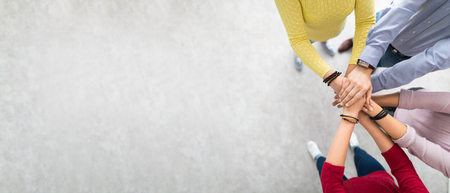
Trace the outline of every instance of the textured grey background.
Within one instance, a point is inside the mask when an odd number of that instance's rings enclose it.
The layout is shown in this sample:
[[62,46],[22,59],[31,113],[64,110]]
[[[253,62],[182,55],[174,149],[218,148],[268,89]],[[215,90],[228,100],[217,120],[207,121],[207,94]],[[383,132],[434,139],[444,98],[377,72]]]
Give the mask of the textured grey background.
[[[250,192],[322,192],[315,166],[306,149],[307,140],[315,140],[326,154],[338,124],[341,110],[331,107],[333,94],[310,69],[305,69],[299,73],[293,67],[293,52],[289,45],[285,31],[273,1],[246,0],[242,1],[112,0],[85,1],[79,0],[47,1],[1,0],[0,8],[0,192]],[[444,192],[447,187],[446,177],[412,157],[418,172],[431,192]],[[431,89],[450,91],[448,70],[427,75],[407,86],[423,86]],[[345,71],[351,52],[329,57],[320,45],[315,45],[325,60],[336,70]],[[361,146],[387,166],[374,143],[366,132],[358,126],[356,133],[361,137]],[[345,39],[352,36],[354,28],[354,16],[350,15],[345,31],[332,41],[337,46]],[[350,151],[345,172],[350,177],[356,176]],[[377,11],[390,2],[377,1]]]

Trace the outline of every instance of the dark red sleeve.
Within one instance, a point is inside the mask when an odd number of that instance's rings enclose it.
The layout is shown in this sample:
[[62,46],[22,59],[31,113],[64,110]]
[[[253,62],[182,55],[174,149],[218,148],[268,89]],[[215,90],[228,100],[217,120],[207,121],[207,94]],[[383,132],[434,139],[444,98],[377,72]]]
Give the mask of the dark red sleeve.
[[343,179],[344,171],[345,167],[333,165],[325,161],[322,170],[321,177],[322,189],[324,193],[330,193],[345,192],[344,190],[343,183]]
[[400,188],[400,192],[419,192],[423,193],[428,191],[416,172],[412,163],[407,156],[403,150],[396,144],[391,148],[391,149],[384,153],[382,153],[390,168],[391,168],[391,172],[397,180]]

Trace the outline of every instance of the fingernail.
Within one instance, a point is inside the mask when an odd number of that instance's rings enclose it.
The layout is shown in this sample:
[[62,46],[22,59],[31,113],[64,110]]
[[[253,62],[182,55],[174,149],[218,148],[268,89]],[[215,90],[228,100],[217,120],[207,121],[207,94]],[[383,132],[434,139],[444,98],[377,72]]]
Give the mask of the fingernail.
[[370,108],[370,111],[373,111],[373,108]]
[[348,107],[349,106],[348,103],[344,105]]
[[343,81],[344,84],[346,82],[346,78],[344,78]]
[[363,108],[363,111],[367,112],[367,109]]

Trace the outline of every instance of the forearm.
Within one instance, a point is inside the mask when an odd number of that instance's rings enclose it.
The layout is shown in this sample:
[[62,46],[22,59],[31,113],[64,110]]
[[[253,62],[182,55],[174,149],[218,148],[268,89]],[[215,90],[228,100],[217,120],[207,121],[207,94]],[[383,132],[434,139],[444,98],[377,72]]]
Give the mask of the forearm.
[[347,70],[345,74],[345,77],[349,77],[347,76],[355,69],[357,65],[353,64],[349,64],[347,68]]
[[404,23],[406,23],[425,1],[426,0],[417,0],[413,1],[393,1],[391,5],[385,9],[382,16],[378,22],[370,29],[364,50],[358,59],[361,59],[375,67],[377,66],[378,62],[384,53],[389,44],[391,43],[398,34],[402,27]]
[[429,48],[407,60],[402,61],[391,67],[384,70],[378,74],[372,75],[371,79],[373,88],[373,93],[383,89],[388,89],[398,87],[407,84],[411,82],[415,79],[421,77],[426,74],[432,72],[439,70],[442,70],[450,68],[450,55],[447,53],[450,48],[450,38],[437,42],[434,46]]
[[[335,91],[333,92],[337,93],[341,90],[342,84],[342,82],[344,78],[342,76],[338,76],[337,78],[333,80],[330,84],[330,87]],[[336,71],[330,70],[324,75],[323,80],[324,80],[329,76],[335,72]]]
[[383,153],[391,149],[394,144],[390,138],[381,130],[379,128],[368,116],[369,115],[362,115],[362,112],[359,117],[360,117],[360,123],[368,132],[374,140],[377,145],[382,153]]
[[[406,125],[403,124],[388,114],[383,118],[379,120],[377,120],[377,123],[394,139],[398,139],[405,135],[407,129]],[[373,111],[369,111],[365,112],[370,116],[373,117],[377,115],[382,109],[378,104],[373,101],[371,101],[373,105]]]
[[352,52],[349,64],[356,64],[358,59],[365,47],[368,34],[370,29],[375,23],[375,0],[356,0],[355,13],[355,33]]
[[399,95],[399,108],[411,110],[414,109],[425,109],[437,112],[445,113],[450,115],[450,92],[425,91],[423,90],[419,91],[415,91],[407,90],[402,89]]
[[355,124],[344,120],[342,120],[339,126],[331,145],[327,157],[326,162],[327,162],[333,165],[340,166],[344,166],[347,152],[348,146],[349,141],[354,128]]
[[376,103],[381,106],[398,107],[399,103],[400,93],[391,93],[393,94],[381,95],[372,95],[372,100]]

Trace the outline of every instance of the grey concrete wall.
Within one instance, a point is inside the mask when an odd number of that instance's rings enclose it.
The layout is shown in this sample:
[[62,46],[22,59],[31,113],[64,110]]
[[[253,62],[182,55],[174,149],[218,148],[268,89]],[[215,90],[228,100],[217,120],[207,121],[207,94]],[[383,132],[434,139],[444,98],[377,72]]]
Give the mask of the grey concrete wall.
[[[293,52],[289,45],[284,29],[273,1],[195,1],[159,0],[147,1],[103,0],[93,1],[71,0],[48,1],[2,0],[0,7],[0,192],[243,192],[321,192],[319,178],[313,162],[306,150],[307,140],[315,140],[326,154],[338,124],[341,110],[331,107],[333,94],[310,69],[305,69],[299,73],[293,67]],[[432,192],[443,192],[447,186],[445,177],[416,158],[412,159],[419,173]],[[408,86],[422,86],[433,89],[450,91],[448,71],[442,71],[413,82]],[[340,54],[334,57],[327,56],[319,45],[315,45],[322,56],[334,68],[344,72],[351,53]],[[387,166],[372,140],[362,128],[358,127],[355,132],[360,136],[362,147]],[[350,16],[344,32],[332,41],[336,45],[353,35],[354,17]],[[356,176],[350,152],[346,164],[346,176]],[[377,1],[377,10],[390,2]]]

